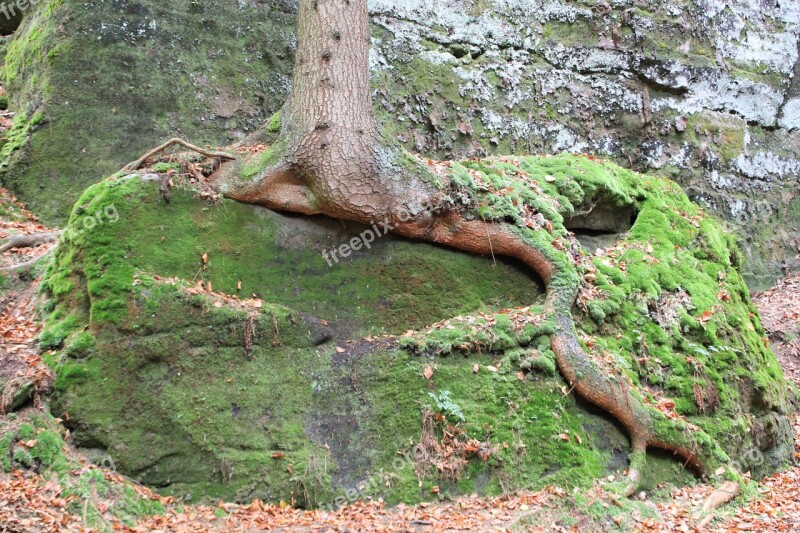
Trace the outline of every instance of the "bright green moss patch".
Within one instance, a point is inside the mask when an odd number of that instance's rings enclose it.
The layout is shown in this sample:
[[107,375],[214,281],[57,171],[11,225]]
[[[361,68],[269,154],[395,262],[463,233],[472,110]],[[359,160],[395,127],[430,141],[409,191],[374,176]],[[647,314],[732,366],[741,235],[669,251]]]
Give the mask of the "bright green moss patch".
[[12,459],[11,455],[12,451],[12,443],[14,442],[15,436],[13,433],[9,432],[0,436],[0,466],[5,474],[6,473],[10,472],[12,468]]
[[[738,270],[742,261],[736,244],[718,222],[691,203],[678,186],[667,180],[642,176],[609,164],[570,155],[544,158],[515,158],[470,162],[464,166],[474,172],[467,174],[455,165],[450,177],[458,192],[466,191],[480,218],[509,221],[523,228],[520,233],[543,249],[560,268],[556,284],[577,274],[584,279],[577,301],[585,313],[578,326],[593,340],[588,348],[596,358],[612,353],[622,371],[646,389],[646,394],[661,394],[675,401],[677,412],[689,417],[730,450],[778,446],[768,452],[767,459],[752,467],[767,471],[786,461],[788,430],[785,420],[787,406],[785,382]],[[636,212],[634,225],[616,244],[591,255],[588,249],[571,258],[565,253],[573,246],[562,239],[568,220],[591,219],[593,210],[605,217],[604,211]],[[740,419],[746,412],[761,419],[748,428],[709,423],[708,414],[723,420]],[[549,221],[541,224],[539,213]],[[773,415],[782,420],[776,427]],[[438,332],[429,335],[435,341]]]
[[[677,412],[695,422],[734,454],[749,448],[766,448],[767,457],[746,465],[767,472],[787,461],[791,433],[785,415],[787,411],[786,385],[738,270],[741,260],[736,244],[716,221],[691,203],[678,186],[667,180],[638,175],[611,164],[565,155],[553,157],[498,158],[449,164],[446,170],[452,202],[482,220],[507,222],[519,227],[520,236],[537,247],[557,268],[552,284],[566,288],[564,295],[577,294],[578,328],[585,333],[585,349],[595,358],[613,361],[613,367],[636,383],[654,404],[662,396],[673,401]],[[523,362],[523,353],[543,332],[523,332],[509,324],[510,314],[454,319],[402,340],[404,345],[420,353],[442,354],[473,350],[506,353],[514,371],[536,369],[536,359]],[[580,250],[568,236],[567,225],[624,232],[614,244],[598,250]],[[718,424],[714,420],[741,420],[745,412],[760,419],[747,425]]]
[[281,127],[281,116],[280,112],[275,112],[270,118],[267,123],[266,129],[268,133],[276,134],[280,131]]
[[0,423],[0,463],[4,472],[17,468],[29,469],[34,468],[52,472],[59,476],[65,475],[70,466],[65,450],[65,444],[60,429],[50,416],[43,413],[25,414],[20,420],[7,419]]

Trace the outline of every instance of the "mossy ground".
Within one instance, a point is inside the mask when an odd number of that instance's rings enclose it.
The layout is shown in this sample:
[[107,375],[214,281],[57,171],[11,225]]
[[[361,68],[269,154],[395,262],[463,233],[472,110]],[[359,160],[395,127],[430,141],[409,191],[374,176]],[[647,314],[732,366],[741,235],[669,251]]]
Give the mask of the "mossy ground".
[[[132,526],[141,518],[165,512],[163,506],[158,502],[139,494],[130,483],[118,480],[112,481],[99,469],[81,462],[79,458],[68,450],[64,427],[46,411],[28,409],[0,418],[0,472],[7,474],[14,470],[30,471],[42,474],[45,480],[55,481],[61,488],[61,494],[70,512],[83,515],[85,526],[101,531],[108,530],[106,519],[110,513],[125,524]],[[106,457],[105,467],[114,466]]]
[[[51,299],[42,345],[65,348],[48,357],[56,372],[56,410],[70,413],[70,425],[80,446],[107,450],[122,470],[169,493],[189,497],[268,498],[311,506],[359,495],[382,495],[390,501],[417,501],[439,495],[476,492],[487,494],[548,484],[579,485],[626,466],[628,440],[612,423],[578,403],[556,374],[547,338],[553,331],[545,316],[516,330],[515,319],[539,315],[537,284],[516,268],[418,243],[387,239],[353,260],[328,267],[320,251],[346,241],[354,231],[333,230],[328,222],[285,217],[226,201],[216,206],[194,198],[190,189],[175,188],[170,204],[159,198],[157,185],[134,176],[115,176],[89,189],[75,207],[67,233],[42,286]],[[628,172],[611,164],[567,156],[491,159],[441,165],[451,203],[485,220],[511,224],[562,269],[553,283],[581,284],[576,314],[587,350],[638,385],[652,404],[671,397],[676,411],[707,431],[738,461],[749,447],[760,450],[762,470],[773,469],[788,457],[791,442],[782,432],[786,412],[785,385],[739,274],[735,245],[712,218],[699,211],[673,183]],[[457,480],[401,458],[421,440],[423,411],[432,409],[493,450],[483,458],[471,457]],[[598,254],[581,251],[564,226],[566,220],[586,213],[598,203],[638,214],[632,228],[616,245]],[[242,309],[215,306],[212,298],[186,291],[199,281],[220,291],[268,301],[253,319]],[[650,480],[687,475],[679,463],[654,457],[646,474]],[[440,322],[396,342],[388,336]],[[247,350],[248,319],[256,333]],[[171,285],[154,275],[186,280]]]

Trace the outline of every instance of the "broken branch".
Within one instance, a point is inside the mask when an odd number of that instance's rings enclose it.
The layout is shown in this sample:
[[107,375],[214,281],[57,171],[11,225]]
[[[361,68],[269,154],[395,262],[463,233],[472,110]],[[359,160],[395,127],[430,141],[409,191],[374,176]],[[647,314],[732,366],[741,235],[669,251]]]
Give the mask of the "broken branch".
[[217,158],[225,160],[235,160],[234,156],[226,152],[218,151],[213,151],[202,148],[192,144],[180,138],[174,138],[151,150],[138,159],[130,163],[123,168],[123,172],[129,172],[137,170],[143,166],[148,159],[174,145],[180,145],[190,150],[210,158]]
[[52,252],[54,248],[51,249],[32,259],[26,262],[8,266],[0,267],[0,271],[12,274],[21,274],[28,271],[41,261],[49,256]]

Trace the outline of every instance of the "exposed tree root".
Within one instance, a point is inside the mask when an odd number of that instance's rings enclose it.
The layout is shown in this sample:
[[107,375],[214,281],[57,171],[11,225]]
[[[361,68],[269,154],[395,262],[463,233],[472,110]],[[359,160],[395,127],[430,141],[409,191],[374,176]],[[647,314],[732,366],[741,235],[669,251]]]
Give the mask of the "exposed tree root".
[[123,167],[123,172],[132,172],[141,168],[147,160],[170,147],[175,145],[179,145],[210,158],[218,158],[227,161],[236,159],[232,154],[220,151],[213,151],[202,148],[192,144],[187,141],[180,138],[174,138],[149,151],[136,160]]
[[[446,210],[433,216],[423,215],[416,219],[404,221],[390,214],[385,215],[394,227],[393,233],[406,237],[433,242],[469,252],[502,256],[520,260],[541,277],[547,287],[545,309],[556,325],[556,332],[551,338],[551,346],[561,373],[578,395],[614,416],[627,430],[631,443],[630,467],[627,484],[619,490],[629,497],[638,491],[642,470],[646,463],[646,451],[649,446],[671,451],[701,474],[712,473],[727,461],[727,456],[708,434],[681,421],[671,419],[646,403],[642,395],[627,377],[618,374],[594,360],[580,344],[571,311],[577,296],[579,281],[574,272],[548,258],[546,251],[529,242],[519,228],[506,223],[488,223],[481,220],[468,220],[456,210]],[[367,209],[362,212],[352,204],[340,209],[337,204],[317,200],[313,192],[303,186],[307,178],[300,179],[288,164],[282,164],[264,175],[261,181],[237,190],[227,190],[227,196],[242,201],[261,204],[271,208],[305,214],[319,214],[369,225],[380,219],[377,212]]]
[[442,183],[428,168],[382,142],[372,108],[369,78],[369,20],[366,0],[347,2],[301,0],[298,5],[298,43],[292,93],[281,111],[281,130],[269,153],[258,159],[261,172],[235,164],[223,165],[214,178],[222,194],[230,198],[299,214],[319,214],[364,224],[385,223],[398,235],[437,243],[465,251],[520,260],[541,277],[546,286],[545,312],[556,326],[550,343],[563,377],[581,397],[611,414],[627,429],[631,443],[629,483],[621,490],[629,496],[637,491],[648,447],[667,448],[702,473],[714,472],[728,458],[711,437],[681,421],[671,419],[648,404],[630,380],[601,361],[595,361],[579,342],[572,312],[582,282],[568,250],[549,248],[551,240],[536,239],[536,232],[505,222],[487,223],[442,201],[449,183]]
[[3,267],[0,267],[0,271],[2,271],[11,274],[22,274],[31,270],[35,266],[43,260],[49,257],[54,249],[51,249],[30,260],[25,262]]
[[42,244],[52,242],[58,239],[60,234],[57,232],[45,232],[27,235],[17,235],[10,238],[7,242],[0,246],[0,254],[12,249],[34,247]]
[[703,506],[701,513],[705,515],[698,524],[699,529],[705,528],[714,518],[714,511],[723,505],[731,501],[741,493],[741,487],[739,483],[734,481],[727,481],[718,488],[708,497]]

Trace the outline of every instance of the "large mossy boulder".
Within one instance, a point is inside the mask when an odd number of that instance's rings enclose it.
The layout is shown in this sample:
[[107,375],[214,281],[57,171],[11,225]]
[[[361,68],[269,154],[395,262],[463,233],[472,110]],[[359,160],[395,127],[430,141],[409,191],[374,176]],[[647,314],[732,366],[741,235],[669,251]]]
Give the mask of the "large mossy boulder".
[[[675,0],[668,5],[655,1],[558,1],[372,0],[372,77],[376,110],[386,136],[427,157],[455,159],[489,154],[581,152],[607,157],[624,166],[672,178],[686,188],[691,197],[743,230],[745,273],[752,287],[770,284],[784,267],[797,269],[800,159],[800,63],[797,51],[800,10],[794,2],[763,4],[731,1]],[[230,0],[42,0],[28,10],[21,27],[7,42],[2,77],[16,120],[0,156],[0,179],[49,222],[64,222],[83,189],[136,157],[159,140],[182,135],[197,143],[227,144],[256,128],[281,106],[289,90],[294,42],[294,2],[283,0],[236,1]]]
[[[548,485],[579,486],[626,468],[629,442],[612,420],[574,397],[555,366],[546,317],[541,317],[541,286],[516,265],[386,236],[331,266],[322,255],[364,230],[321,218],[291,217],[225,200],[215,201],[186,181],[178,164],[162,164],[140,175],[116,175],[88,189],[74,207],[66,233],[43,282],[48,314],[40,342],[56,374],[53,408],[70,428],[76,444],[101,457],[109,456],[121,471],[168,493],[184,497],[281,500],[316,506],[355,496],[382,496],[391,501],[418,501],[440,495],[477,492],[484,494]],[[468,161],[453,165],[452,184],[466,202],[477,179],[507,193],[483,208],[487,217],[513,209],[517,192],[505,176],[521,170],[537,182],[558,213],[545,212],[551,225],[588,232],[586,284],[574,309],[586,349],[638,385],[650,402],[699,426],[720,443],[741,469],[763,474],[783,466],[793,450],[784,380],[738,271],[739,257],[730,237],[669,181],[632,174],[614,165],[571,156]],[[644,485],[690,477],[682,462],[654,454]]]

